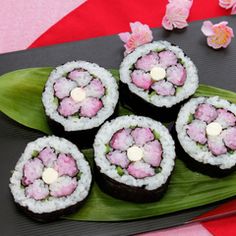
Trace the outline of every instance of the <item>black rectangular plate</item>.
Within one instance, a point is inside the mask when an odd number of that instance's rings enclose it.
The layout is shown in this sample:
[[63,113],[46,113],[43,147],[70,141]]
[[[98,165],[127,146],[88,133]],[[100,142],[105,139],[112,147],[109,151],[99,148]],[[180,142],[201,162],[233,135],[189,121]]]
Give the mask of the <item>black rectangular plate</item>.
[[[84,222],[61,220],[52,223],[44,224],[35,222],[28,218],[16,210],[8,188],[9,178],[18,158],[23,151],[27,143],[43,135],[42,134],[24,127],[9,119],[4,115],[0,113],[0,148],[1,152],[0,179],[1,192],[0,197],[0,221],[1,235],[63,235],[124,235],[164,228],[182,224],[196,216],[213,208],[220,203],[216,203],[202,207],[154,218],[136,221],[114,223],[94,222]],[[79,59],[94,62],[106,68],[119,68],[123,55],[123,47],[122,43],[117,36],[111,36],[70,43],[0,55],[0,74],[23,68],[49,66],[55,66],[68,61]],[[206,39],[200,30],[203,21],[198,21],[190,24],[188,28],[180,31],[167,32],[162,29],[153,29],[155,40],[167,40],[181,47],[185,52],[194,62],[198,68],[199,72],[200,82],[230,90],[236,91],[236,68],[235,64],[236,58],[236,43],[235,39],[227,49],[219,50],[213,50],[206,45]],[[236,17],[220,17],[222,18],[212,19],[215,23],[226,19],[231,27],[236,27]]]

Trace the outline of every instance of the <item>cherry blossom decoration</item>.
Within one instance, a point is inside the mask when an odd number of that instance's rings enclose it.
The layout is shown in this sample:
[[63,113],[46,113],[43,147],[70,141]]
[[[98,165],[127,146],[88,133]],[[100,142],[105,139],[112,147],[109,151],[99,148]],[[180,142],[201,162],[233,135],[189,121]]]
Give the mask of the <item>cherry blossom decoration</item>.
[[201,30],[206,37],[207,35],[207,42],[209,46],[215,49],[224,48],[226,48],[230,43],[232,39],[233,36],[234,38],[234,33],[232,28],[226,25],[229,23],[227,21],[223,21],[217,24],[214,24],[210,21],[204,21],[202,26]]
[[234,14],[236,14],[236,0],[219,0],[219,5],[223,8],[228,9],[232,8],[231,11],[232,16]]
[[120,39],[126,44],[124,46],[126,50],[125,52],[125,56],[126,55],[130,53],[136,48],[141,45],[151,42],[152,42],[153,38],[152,32],[149,27],[148,25],[140,23],[141,22],[133,22],[135,23],[130,23],[131,33],[127,32],[121,33],[119,35]]
[[165,15],[162,20],[162,26],[167,30],[172,30],[175,28],[181,29],[186,27],[187,25],[188,27],[187,19],[189,15],[190,10],[192,6],[193,0],[169,0],[169,2],[166,7],[166,11]]

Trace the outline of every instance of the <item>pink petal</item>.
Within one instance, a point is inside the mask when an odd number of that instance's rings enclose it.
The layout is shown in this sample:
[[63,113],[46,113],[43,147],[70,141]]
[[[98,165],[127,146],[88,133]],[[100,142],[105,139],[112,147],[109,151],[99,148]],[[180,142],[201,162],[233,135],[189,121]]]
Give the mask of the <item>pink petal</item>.
[[130,37],[130,33],[126,32],[124,33],[122,33],[118,34],[121,40],[125,43],[127,43],[127,41],[128,41]]
[[76,83],[73,81],[67,79],[63,77],[63,78],[58,79],[55,83],[54,85],[55,95],[60,99],[62,99],[69,96],[72,89],[76,87]]
[[58,158],[55,164],[54,169],[58,171],[59,175],[60,176],[64,175],[68,175],[72,177],[74,177],[78,172],[78,170],[76,162],[70,155],[62,154],[63,153],[59,154]]
[[162,20],[162,26],[167,30],[173,30],[173,25],[168,18],[167,15],[165,15]]
[[73,99],[69,97],[70,98],[66,97],[68,98],[64,98],[60,103],[58,110],[59,113],[64,116],[67,117],[74,114],[79,111],[80,105],[80,103],[76,103]]
[[233,6],[231,11],[231,15],[235,15],[236,13],[236,1]]
[[151,77],[150,75],[140,70],[136,70],[132,72],[131,77],[132,81],[136,86],[145,90],[148,90],[151,86],[152,82]]
[[217,111],[218,115],[217,119],[214,121],[220,123],[223,128],[227,128],[231,126],[235,126],[236,120],[236,116],[232,113],[229,111],[225,109],[218,109]]
[[77,183],[76,178],[72,178],[68,176],[60,176],[56,181],[51,184],[49,188],[50,188],[50,194],[55,197],[64,197],[72,194],[77,187]]
[[228,9],[232,7],[234,6],[232,5],[234,5],[236,1],[234,0],[219,0],[219,5],[223,8]]
[[159,59],[159,57],[157,53],[155,52],[151,52],[148,54],[143,56],[139,59],[137,61],[135,65],[136,68],[139,69],[146,71],[146,72],[151,70],[154,66],[158,65]]
[[47,185],[40,179],[33,181],[33,184],[29,185],[25,190],[26,196],[30,198],[32,198],[36,200],[41,200],[46,198],[49,194],[49,190]]
[[160,60],[160,64],[165,68],[169,66],[175,65],[177,62],[177,57],[175,53],[171,51],[167,50],[163,51],[159,53]]
[[79,86],[83,87],[85,86],[91,81],[92,77],[88,72],[81,69],[77,69],[69,73],[68,78],[70,78],[72,80],[76,81]]
[[155,90],[158,95],[165,96],[171,96],[175,94],[175,89],[172,83],[169,82],[164,80],[163,80],[156,82],[152,85],[152,89]]
[[138,161],[136,162],[134,162],[129,165],[128,170],[127,168],[128,173],[136,178],[143,178],[155,175],[155,171],[154,170],[149,164]]
[[207,104],[203,103],[199,105],[198,106],[195,112],[195,118],[200,119],[198,120],[204,121],[208,123],[212,122],[213,121],[217,118],[218,114],[216,109],[215,108],[215,107],[210,104]]
[[117,150],[116,150],[112,152],[110,152],[107,156],[107,158],[112,164],[120,166],[123,168],[126,168],[128,166],[129,162],[129,160],[125,152],[121,152]]
[[99,79],[93,79],[90,83],[85,89],[86,93],[86,96],[90,96],[100,98],[104,95],[105,91],[105,89],[102,83]]
[[193,120],[193,122],[188,125],[187,126],[187,133],[192,140],[197,142],[201,144],[205,144],[207,142],[206,133],[205,128],[206,130],[206,124],[203,122],[199,120]]
[[32,159],[31,159],[26,162],[23,168],[23,173],[22,184],[24,185],[28,185],[33,183],[34,181],[42,176],[43,168],[44,167],[40,159],[36,158]]
[[231,149],[234,150],[236,150],[236,127],[231,127],[233,128],[228,128],[228,129],[224,131],[224,136],[223,140],[224,140],[226,146]]
[[131,130],[129,129],[122,129],[118,131],[112,136],[110,143],[110,144],[112,148],[117,149],[124,151],[128,149],[134,142],[134,141],[131,135],[130,134]]
[[175,65],[177,66],[172,66],[167,69],[167,80],[175,85],[180,86],[184,85],[185,82],[187,77],[186,69],[180,64]]
[[221,155],[227,153],[227,149],[224,144],[222,138],[222,136],[218,136],[214,137],[209,136],[208,139],[208,145],[209,149],[212,153],[214,155]]
[[148,142],[153,140],[154,138],[154,136],[150,128],[135,128],[131,133],[131,134],[134,139],[136,145],[143,145]]
[[92,117],[96,116],[99,111],[103,106],[102,100],[101,102],[99,99],[91,97],[89,97],[87,98],[83,101],[81,106],[80,115],[84,117]]
[[155,140],[153,141],[148,143],[144,145],[144,155],[143,160],[147,163],[155,167],[159,166],[162,159],[162,147],[159,141]]
[[43,164],[47,167],[51,167],[56,160],[57,160],[57,156],[52,148],[48,147],[45,148],[41,151],[40,152],[38,156],[38,158],[42,160]]
[[214,35],[214,32],[212,28],[213,26],[212,22],[208,21],[204,21],[202,26],[201,29],[201,30],[205,36],[210,36]]

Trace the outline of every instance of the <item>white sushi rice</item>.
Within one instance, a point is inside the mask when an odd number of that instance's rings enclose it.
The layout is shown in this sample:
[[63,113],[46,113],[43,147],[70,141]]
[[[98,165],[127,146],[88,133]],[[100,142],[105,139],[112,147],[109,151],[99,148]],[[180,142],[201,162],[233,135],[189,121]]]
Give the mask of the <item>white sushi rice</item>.
[[[153,190],[158,188],[166,182],[172,171],[174,167],[175,161],[175,147],[174,142],[172,138],[169,133],[168,129],[159,122],[155,121],[150,118],[140,116],[131,115],[127,116],[122,116],[104,124],[97,133],[94,144],[95,161],[97,166],[101,168],[100,172],[119,182],[127,185],[139,187],[144,187],[148,190]],[[148,128],[154,130],[160,134],[160,141],[163,150],[162,159],[160,166],[162,168],[161,172],[151,177],[146,177],[142,179],[137,179],[126,172],[121,177],[116,170],[116,166],[110,163],[106,157],[106,144],[108,144],[112,137],[114,133],[123,128],[129,128],[132,126],[136,126]]]
[[236,105],[229,102],[227,100],[221,99],[217,96],[208,98],[204,97],[194,98],[192,99],[183,106],[180,111],[176,123],[176,129],[179,141],[181,145],[185,151],[190,156],[197,161],[206,164],[210,164],[214,166],[218,166],[221,169],[227,169],[233,167],[236,163],[236,152],[233,154],[226,153],[221,155],[215,156],[211,153],[205,145],[201,147],[187,135],[187,125],[190,114],[194,114],[199,104],[203,103],[207,103],[212,105],[218,108],[224,108],[230,111],[236,116]]
[[[42,96],[42,100],[44,105],[46,114],[53,120],[59,123],[64,126],[65,131],[76,131],[90,129],[100,126],[103,122],[113,114],[115,108],[118,101],[118,86],[115,79],[110,72],[94,63],[91,63],[83,61],[71,61],[73,62],[68,62],[61,66],[59,66],[53,70],[49,77],[48,81],[46,82],[45,89]],[[53,86],[57,79],[63,78],[65,74],[79,68],[81,68],[88,71],[91,75],[97,76],[102,83],[106,90],[106,95],[102,97],[103,106],[98,112],[96,116],[92,118],[84,117],[77,118],[73,117],[66,118],[60,115],[57,110],[57,105],[53,103],[54,97],[54,90]]]
[[[75,145],[65,139],[53,136],[39,138],[35,142],[30,142],[26,147],[24,152],[21,156],[16,165],[10,180],[9,186],[15,201],[17,203],[23,207],[27,208],[31,211],[38,214],[45,213],[49,213],[69,207],[74,205],[86,198],[89,192],[90,187],[92,179],[91,171],[88,163],[85,159],[83,155],[78,149]],[[69,196],[63,197],[58,198],[50,196],[48,200],[42,201],[38,201],[25,195],[25,189],[21,187],[21,180],[23,176],[23,169],[24,165],[28,160],[32,158],[32,154],[35,150],[40,151],[47,146],[54,148],[57,152],[64,153],[70,153],[71,155],[76,161],[78,168],[82,173],[78,183],[77,187],[73,193]]]
[[[183,51],[177,46],[172,46],[169,42],[165,41],[157,41],[152,43],[146,44],[137,48],[131,53],[126,56],[121,64],[120,69],[120,78],[122,82],[127,84],[131,92],[139,96],[148,102],[153,104],[158,107],[165,107],[169,108],[176,104],[193,95],[198,87],[199,80],[196,66],[194,64],[189,57],[185,56]],[[161,96],[156,94],[150,97],[147,91],[142,90],[144,89],[139,88],[131,82],[131,77],[132,67],[137,61],[141,57],[147,54],[151,51],[154,51],[158,49],[159,50],[167,49],[175,53],[177,57],[183,61],[187,72],[187,78],[185,83],[177,93],[175,96]]]

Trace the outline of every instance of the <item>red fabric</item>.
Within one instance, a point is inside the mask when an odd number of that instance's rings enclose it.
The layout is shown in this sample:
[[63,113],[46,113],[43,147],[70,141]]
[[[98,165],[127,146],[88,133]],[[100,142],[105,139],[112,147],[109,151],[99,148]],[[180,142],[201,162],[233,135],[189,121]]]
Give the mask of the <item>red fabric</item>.
[[[120,32],[129,31],[129,22],[140,21],[147,24],[151,27],[157,27],[161,26],[161,20],[165,13],[165,8],[168,0],[147,0],[143,1],[131,0],[115,0],[111,1],[97,0],[89,0],[81,6],[70,13],[56,24],[49,29],[28,48],[31,48],[55,44],[101,36],[116,34]],[[190,13],[189,21],[211,18],[230,14],[230,10],[227,11],[219,7],[218,0],[212,0],[208,1],[204,0],[194,0],[193,6]],[[236,217],[231,216],[224,219],[210,221],[202,224],[214,235],[219,236],[223,235],[226,236],[236,235]],[[232,201],[232,202],[222,206],[211,212],[204,215],[210,215],[214,213],[224,212],[236,208],[236,201]]]
[[[161,26],[161,20],[165,13],[165,8],[168,0],[147,0],[143,1],[131,0],[115,0],[111,1],[97,0],[89,0],[78,8],[73,11],[48,30],[29,47],[30,48],[55,44],[90,38],[94,37],[110,35],[125,31],[129,31],[129,22],[137,21],[137,20],[147,24],[151,27],[157,27]],[[204,0],[194,0],[193,6],[190,14],[189,21],[220,16],[229,14],[229,12],[219,7],[218,0],[212,0],[208,1]]]

